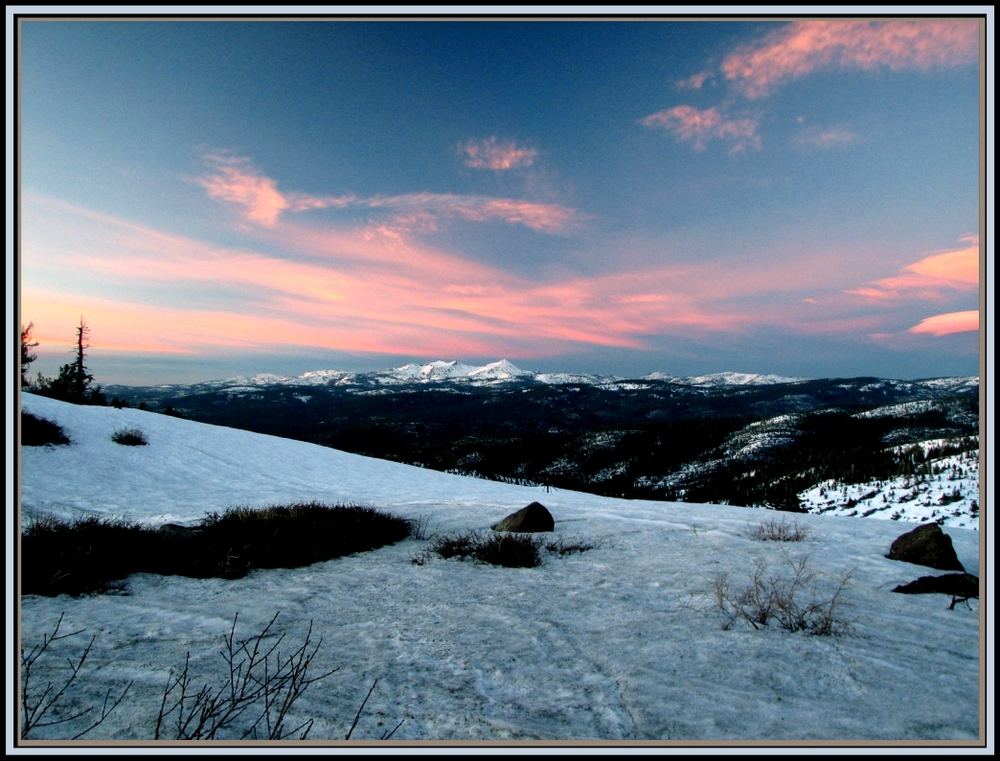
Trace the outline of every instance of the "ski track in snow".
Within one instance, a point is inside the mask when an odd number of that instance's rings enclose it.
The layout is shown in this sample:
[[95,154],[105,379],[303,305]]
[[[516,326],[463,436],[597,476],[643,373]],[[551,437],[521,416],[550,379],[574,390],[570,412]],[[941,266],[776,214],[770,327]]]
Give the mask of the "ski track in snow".
[[[556,537],[596,542],[594,550],[562,557],[548,556],[540,569],[508,569],[436,557],[419,566],[410,562],[430,541],[410,539],[388,547],[295,569],[260,570],[235,580],[134,575],[126,595],[23,597],[21,619],[25,644],[36,642],[65,613],[64,628],[97,636],[80,705],[99,704],[106,690],[136,680],[127,702],[86,739],[149,739],[169,669],[181,666],[188,651],[199,680],[222,677],[221,638],[239,612],[239,634],[255,634],[280,610],[279,625],[295,643],[310,622],[323,641],[314,669],[340,669],[304,693],[290,721],[316,718],[309,739],[342,739],[373,680],[379,678],[352,739],[375,739],[404,719],[393,740],[969,739],[978,736],[978,602],[949,611],[944,595],[892,595],[891,588],[935,571],[884,558],[893,539],[912,525],[816,515],[788,516],[744,508],[617,499],[483,481],[357,456],[303,443],[128,409],[78,407],[25,394],[24,409],[60,422],[74,443],[68,447],[26,447],[21,450],[23,515],[101,513],[154,523],[195,522],[208,511],[307,500],[372,504],[403,517],[426,517],[430,534],[487,526],[533,500],[544,502],[556,518]],[[722,571],[743,582],[759,557],[774,572],[807,555],[824,590],[852,570],[844,611],[851,628],[844,636],[826,637],[736,626],[727,631],[713,597],[713,582]],[[753,541],[746,533],[762,519],[791,518],[809,530],[807,541],[789,544]],[[979,568],[978,532],[948,528],[962,562],[971,572]],[[146,447],[123,447],[110,442],[113,430],[134,424],[149,436]],[[57,654],[71,654],[76,641],[58,643]]]

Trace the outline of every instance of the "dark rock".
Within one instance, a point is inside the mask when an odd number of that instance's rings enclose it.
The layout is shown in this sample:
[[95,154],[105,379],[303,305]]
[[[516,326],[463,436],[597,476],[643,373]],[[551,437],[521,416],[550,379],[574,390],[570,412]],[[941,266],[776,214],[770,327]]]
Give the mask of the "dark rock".
[[892,544],[888,554],[888,558],[944,570],[964,571],[964,567],[959,561],[953,547],[951,538],[943,532],[937,523],[924,524],[909,532],[898,537]]
[[979,577],[968,573],[953,573],[937,576],[923,576],[907,584],[898,586],[891,591],[899,593],[910,594],[943,593],[963,598],[979,598]]
[[505,518],[492,526],[493,530],[500,531],[525,532],[554,532],[554,520],[547,508],[537,502],[532,503]]

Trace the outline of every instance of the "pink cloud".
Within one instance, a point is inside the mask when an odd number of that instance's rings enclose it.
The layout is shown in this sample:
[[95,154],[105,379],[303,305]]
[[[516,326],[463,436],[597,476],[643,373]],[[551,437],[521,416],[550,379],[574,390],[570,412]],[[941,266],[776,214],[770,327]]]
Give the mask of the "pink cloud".
[[282,212],[289,208],[290,204],[284,195],[278,191],[274,181],[259,174],[247,158],[219,154],[212,154],[206,157],[212,172],[196,179],[212,199],[234,204],[241,208],[245,217],[249,220],[268,227],[275,227]]
[[903,299],[941,300],[947,291],[972,292],[979,288],[979,240],[975,235],[961,239],[969,245],[964,247],[937,253],[927,256],[903,268],[898,275],[873,281],[858,288],[848,290],[847,293],[870,300],[881,301],[893,301]]
[[681,105],[660,111],[640,119],[639,123],[649,128],[659,129],[672,134],[681,141],[690,142],[697,151],[705,150],[709,142],[719,140],[730,144],[730,153],[739,153],[751,148],[759,150],[761,146],[757,119],[748,117],[730,119],[714,107],[702,110],[688,105]]
[[295,192],[281,193],[274,180],[261,174],[249,159],[221,154],[210,154],[206,159],[210,171],[196,179],[212,199],[237,206],[245,219],[267,228],[275,228],[284,213],[326,209],[356,208],[391,212],[394,217],[385,225],[386,229],[427,232],[436,229],[436,219],[455,218],[478,222],[499,221],[549,234],[565,234],[576,230],[586,217],[572,209],[555,204],[486,196],[423,192],[388,196],[361,197],[351,194],[319,196]]
[[361,204],[373,209],[383,208],[414,215],[425,214],[445,218],[451,217],[480,222],[497,221],[524,226],[540,232],[559,234],[573,231],[585,218],[574,210],[560,205],[486,196],[433,193],[414,193],[394,196],[375,196],[364,200]]
[[693,90],[700,90],[704,85],[706,81],[712,77],[711,72],[706,70],[698,72],[688,77],[675,82],[675,89],[682,90],[688,91]]
[[765,36],[761,41],[742,47],[725,58],[721,67],[724,75],[749,98],[759,98],[768,95],[781,85],[820,70],[841,69],[876,70],[924,70],[976,63],[979,55],[980,22],[973,19],[909,19],[887,20],[853,19],[796,20]]
[[919,324],[909,329],[908,333],[941,336],[958,333],[979,331],[979,310],[968,310],[937,315],[923,319]]
[[[651,334],[667,331],[722,330],[743,324],[749,316],[698,303],[698,296],[684,294],[668,272],[639,272],[624,276],[584,277],[557,283],[533,279],[370,228],[343,229],[287,223],[278,228],[261,228],[257,234],[271,247],[281,244],[282,255],[222,247],[64,204],[32,198],[34,209],[48,208],[48,218],[35,221],[25,242],[32,288],[26,290],[25,309],[37,325],[74,325],[80,310],[101,333],[105,346],[145,347],[149,351],[211,352],[211,347],[252,348],[286,345],[417,355],[504,354],[516,349],[521,355],[560,354],[582,345],[639,348]],[[79,285],[72,297],[44,284],[46,271],[72,272]],[[81,242],[71,250],[45,245],[57,227],[61,237]],[[141,291],[148,305],[132,302],[127,294]]]
[[[29,197],[33,211],[25,239],[26,281],[24,312],[38,326],[73,326],[81,313],[100,331],[102,345],[162,352],[211,352],[214,347],[261,350],[291,346],[422,356],[558,355],[587,346],[642,348],[663,336],[742,332],[770,327],[802,334],[872,331],[883,325],[880,317],[861,318],[802,303],[802,297],[824,284],[837,260],[774,255],[763,265],[758,261],[715,260],[553,280],[529,277],[387,231],[366,227],[347,228],[292,220],[277,228],[257,227],[255,234],[267,252],[223,247],[55,201]],[[71,273],[78,285],[72,296],[45,284],[45,272]],[[129,294],[142,292],[147,305],[131,300]],[[50,245],[64,240],[75,241],[74,246]]]
[[476,140],[470,140],[460,147],[465,157],[464,162],[465,166],[476,169],[485,169],[493,171],[508,171],[515,168],[531,166],[537,157],[537,151],[532,148],[517,145],[514,141],[500,141],[495,135],[484,139]]

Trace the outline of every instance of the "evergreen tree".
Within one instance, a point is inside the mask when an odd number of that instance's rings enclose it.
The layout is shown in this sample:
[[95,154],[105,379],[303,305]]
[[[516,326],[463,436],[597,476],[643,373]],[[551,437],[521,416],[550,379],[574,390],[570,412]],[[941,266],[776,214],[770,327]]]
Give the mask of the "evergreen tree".
[[90,348],[88,341],[90,329],[81,316],[80,322],[76,329],[76,356],[75,360],[62,366],[58,376],[51,380],[45,380],[39,375],[38,392],[51,397],[80,404],[106,404],[106,399],[99,386],[93,387],[94,377],[89,371],[86,365],[86,350]]
[[31,384],[27,377],[28,369],[31,363],[37,359],[37,355],[31,350],[39,345],[38,341],[32,341],[33,323],[29,322],[27,327],[21,326],[21,383],[22,387],[27,387]]
[[85,352],[90,346],[87,340],[90,330],[81,316],[80,322],[76,329],[77,336],[75,361],[70,365],[71,369],[70,380],[73,398],[81,402],[86,399],[92,383],[94,379],[85,364]]

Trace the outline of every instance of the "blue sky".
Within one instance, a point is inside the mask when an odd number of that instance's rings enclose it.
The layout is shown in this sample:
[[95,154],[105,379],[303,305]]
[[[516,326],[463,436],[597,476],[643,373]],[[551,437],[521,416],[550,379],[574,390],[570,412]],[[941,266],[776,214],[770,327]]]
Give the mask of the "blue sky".
[[92,326],[91,368],[105,384],[200,380],[247,372],[295,373],[323,367],[367,369],[442,358],[485,362],[505,357],[526,368],[640,375],[656,370],[678,374],[734,370],[812,376],[925,377],[978,372],[979,146],[978,25],[973,19],[842,19],[784,21],[532,22],[203,22],[21,22],[21,321],[34,323],[40,358],[34,368],[51,375],[66,358],[80,315]]

